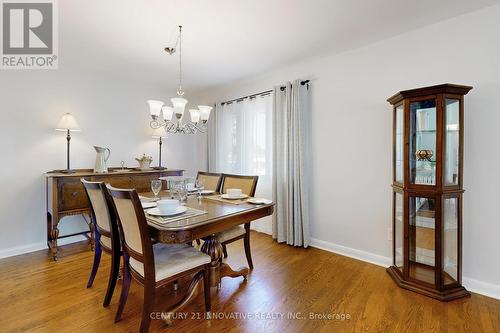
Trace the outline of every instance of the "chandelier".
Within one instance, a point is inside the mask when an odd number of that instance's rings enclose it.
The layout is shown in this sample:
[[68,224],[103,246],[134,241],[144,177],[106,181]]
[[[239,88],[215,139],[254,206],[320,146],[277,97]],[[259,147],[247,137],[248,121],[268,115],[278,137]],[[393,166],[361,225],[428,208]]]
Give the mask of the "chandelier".
[[183,98],[184,92],[182,89],[182,26],[179,26],[179,33],[174,47],[165,47],[165,52],[170,55],[174,55],[178,46],[179,54],[179,87],[177,91],[177,97],[171,98],[172,106],[165,105],[164,101],[154,100],[147,101],[152,119],[150,123],[151,128],[156,129],[164,127],[167,133],[176,133],[193,134],[198,132],[205,133],[207,128],[207,124],[212,108],[211,106],[199,105],[197,109],[189,109],[190,117],[190,121],[182,122],[186,104],[189,103],[187,99]]

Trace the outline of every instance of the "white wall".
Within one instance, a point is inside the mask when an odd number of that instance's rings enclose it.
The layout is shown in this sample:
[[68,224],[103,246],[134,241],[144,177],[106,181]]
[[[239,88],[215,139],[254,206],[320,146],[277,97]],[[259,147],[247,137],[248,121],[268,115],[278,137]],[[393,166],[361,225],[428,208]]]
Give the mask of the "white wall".
[[[66,135],[53,129],[63,113],[71,112],[79,122],[82,131],[73,134],[71,145],[71,159],[73,168],[92,168],[95,160],[94,144],[111,148],[110,166],[119,166],[122,160],[129,166],[137,166],[134,158],[144,153],[153,155],[155,165],[158,161],[157,142],[152,139],[146,100],[152,98],[167,100],[170,96],[158,86],[148,86],[142,82],[111,77],[107,74],[96,72],[92,73],[76,69],[70,71],[62,65],[59,70],[47,71],[0,71],[0,139],[2,143],[0,171],[0,257],[45,247],[46,233],[46,201],[44,172],[55,169],[64,169],[66,165]],[[193,174],[199,169],[206,169],[205,136],[192,136],[172,135],[165,141],[163,164],[170,168],[186,169],[188,174]],[[74,220],[61,222],[61,234],[73,232],[84,227],[81,220]]]
[[396,91],[447,82],[475,86],[466,98],[465,141],[465,180],[463,267],[464,281],[468,287],[500,298],[500,265],[498,265],[500,220],[496,207],[499,201],[500,178],[498,174],[500,162],[500,110],[500,5],[483,10],[449,20],[348,52],[312,59],[244,81],[237,82],[199,94],[201,98],[220,101],[266,90],[285,81],[298,78],[311,79],[313,92],[313,182],[311,231],[316,245],[343,252],[382,264],[389,264],[391,244],[388,240],[388,230],[391,226],[391,107],[385,100]]

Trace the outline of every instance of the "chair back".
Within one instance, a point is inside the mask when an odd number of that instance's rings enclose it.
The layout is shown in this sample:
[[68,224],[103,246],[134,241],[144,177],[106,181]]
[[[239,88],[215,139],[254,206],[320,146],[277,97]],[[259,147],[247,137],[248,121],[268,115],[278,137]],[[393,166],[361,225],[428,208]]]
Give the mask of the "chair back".
[[202,181],[204,189],[208,190],[212,190],[218,192],[220,191],[220,187],[222,182],[222,174],[220,173],[215,173],[203,172],[199,171],[197,175],[197,179]]
[[118,222],[123,250],[128,264],[128,256],[140,262],[144,265],[144,271],[145,277],[151,273],[154,282],[154,260],[151,240],[149,234],[149,230],[144,211],[137,193],[135,189],[117,189],[107,184],[107,189],[112,199]]
[[106,188],[104,182],[96,182],[88,181],[81,177],[81,181],[84,187],[90,203],[91,212],[94,222],[94,226],[99,234],[108,237],[112,240],[112,244],[115,244],[115,241],[119,243],[118,227],[114,210],[112,207],[112,203]]
[[255,195],[256,188],[258,180],[258,176],[249,176],[229,174],[223,174],[222,186],[221,193],[224,194],[228,191],[226,190],[232,188],[237,188],[242,190],[242,193],[252,197]]

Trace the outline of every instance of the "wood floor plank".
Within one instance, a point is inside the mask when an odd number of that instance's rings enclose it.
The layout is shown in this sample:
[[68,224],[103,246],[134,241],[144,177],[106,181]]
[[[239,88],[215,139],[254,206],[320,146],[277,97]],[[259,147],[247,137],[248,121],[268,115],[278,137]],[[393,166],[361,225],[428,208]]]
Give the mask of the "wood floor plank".
[[[265,234],[252,232],[252,246],[255,268],[246,282],[239,278],[222,280],[222,289],[211,288],[214,319],[204,320],[203,294],[197,295],[184,311],[188,319],[176,319],[172,327],[166,327],[161,320],[153,320],[150,332],[385,332],[500,332],[500,301],[474,294],[469,298],[444,303],[397,287],[382,267],[312,248],[305,249],[276,244]],[[133,282],[121,323],[113,324],[121,285],[120,280],[109,308],[102,307],[111,259],[104,254],[93,288],[85,288],[93,257],[86,243],[64,246],[59,262],[52,262],[48,250],[0,260],[0,332],[137,332],[142,308],[142,288]],[[188,279],[180,280],[180,289],[176,292],[169,288],[158,296],[155,310],[162,311],[180,299],[187,288]],[[228,245],[229,262],[234,268],[246,264],[242,241]]]

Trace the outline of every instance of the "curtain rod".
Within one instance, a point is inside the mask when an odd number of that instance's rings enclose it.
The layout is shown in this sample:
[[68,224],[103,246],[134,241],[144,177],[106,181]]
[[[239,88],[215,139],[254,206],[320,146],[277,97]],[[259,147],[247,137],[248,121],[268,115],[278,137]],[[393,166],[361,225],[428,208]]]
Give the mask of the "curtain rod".
[[[274,91],[272,90],[269,90],[265,91],[242,97],[226,101],[222,102],[221,101],[221,105],[228,104],[230,104],[234,102],[239,102],[244,100],[248,98],[249,99],[255,98],[257,96],[264,96],[269,94]],[[310,80],[305,80],[300,82],[301,85],[304,85],[310,82]],[[279,90],[283,91],[287,88],[285,86],[281,86]]]

